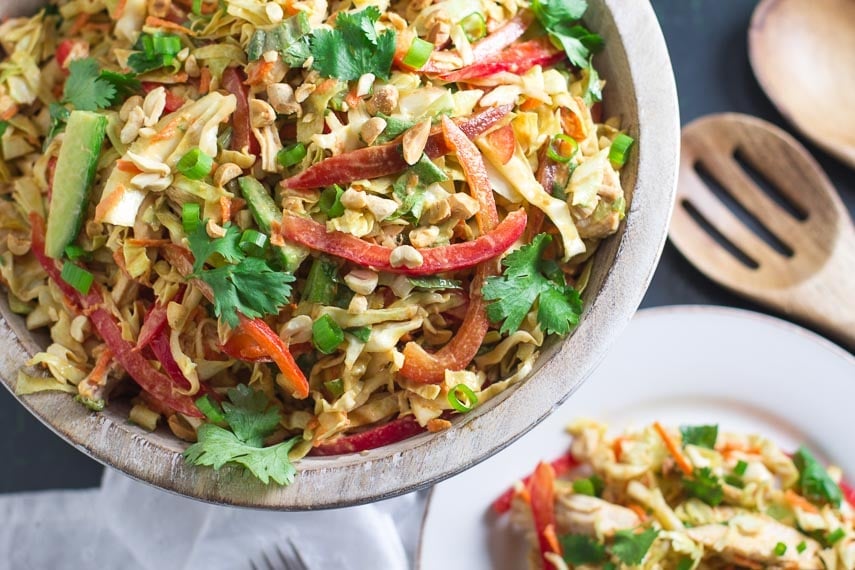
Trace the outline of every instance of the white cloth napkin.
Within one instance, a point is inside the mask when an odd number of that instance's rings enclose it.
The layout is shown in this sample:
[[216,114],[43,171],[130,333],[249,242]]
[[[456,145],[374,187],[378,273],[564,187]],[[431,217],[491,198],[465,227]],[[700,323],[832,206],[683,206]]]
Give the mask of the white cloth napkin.
[[209,505],[162,491],[133,480],[114,470],[106,469],[100,489],[77,491],[52,491],[0,496],[0,570],[119,568],[125,570],[209,570],[213,568],[249,569],[251,560],[261,561],[262,552],[289,537],[312,570],[331,568],[361,570],[368,568],[407,570],[412,564],[425,500],[424,493],[417,493],[371,505],[342,509],[303,513],[281,513]]

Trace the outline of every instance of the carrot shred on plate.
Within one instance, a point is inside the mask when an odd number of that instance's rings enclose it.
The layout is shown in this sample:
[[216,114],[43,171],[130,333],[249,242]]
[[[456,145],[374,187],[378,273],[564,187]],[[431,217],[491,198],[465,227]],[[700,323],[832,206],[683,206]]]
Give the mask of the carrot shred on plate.
[[787,489],[784,494],[787,501],[791,506],[799,508],[806,512],[813,513],[817,513],[820,511],[816,506],[801,495],[795,492],[791,489]]
[[671,455],[673,456],[678,467],[687,475],[691,475],[693,471],[692,465],[681,452],[678,445],[658,421],[653,423],[655,429],[662,439]]

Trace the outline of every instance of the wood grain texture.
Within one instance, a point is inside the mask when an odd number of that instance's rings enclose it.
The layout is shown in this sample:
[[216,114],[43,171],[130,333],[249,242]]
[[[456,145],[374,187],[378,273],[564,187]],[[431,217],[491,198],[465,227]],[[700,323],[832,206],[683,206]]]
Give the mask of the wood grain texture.
[[755,10],[749,33],[749,55],[754,72],[764,90],[782,114],[815,143],[855,168],[855,74],[851,55],[855,53],[855,3],[850,0],[763,0]]
[[[355,455],[301,459],[295,484],[285,488],[266,487],[228,467],[220,471],[186,466],[180,454],[185,445],[163,430],[150,434],[126,424],[127,410],[112,408],[94,415],[65,395],[45,393],[20,398],[21,402],[60,436],[101,462],[158,487],[209,502],[286,510],[305,510],[338,507],[384,499],[428,486],[474,465],[507,446],[547,416],[580,385],[606,353],[607,348],[633,316],[650,281],[664,243],[673,202],[679,149],[679,122],[675,84],[666,47],[653,10],[647,2],[628,3],[623,0],[593,0],[586,22],[606,38],[606,49],[595,62],[608,84],[605,91],[607,115],[619,115],[637,142],[622,176],[629,200],[628,213],[617,234],[602,244],[597,253],[597,264],[585,296],[586,310],[581,324],[567,340],[547,347],[529,379],[463,417],[455,418],[452,429],[436,434],[424,434],[391,446]],[[6,388],[13,389],[17,370],[45,339],[37,339],[23,327],[21,319],[9,312],[4,299],[0,307],[6,320],[0,321],[0,375]],[[17,0],[0,0],[0,16],[24,8]]]
[[[746,115],[724,114],[702,118],[684,127],[677,200],[670,232],[671,239],[684,256],[710,278],[739,294],[824,330],[851,348],[855,348],[855,305],[851,301],[855,286],[855,232],[848,212],[824,172],[809,153],[789,134],[769,123]],[[791,251],[782,253],[756,234],[719,199],[698,173],[704,171],[753,217]],[[718,243],[690,214],[687,206],[691,207],[728,241],[757,264],[757,268],[744,264]],[[792,207],[786,209],[765,193],[737,161],[737,156],[764,177]]]

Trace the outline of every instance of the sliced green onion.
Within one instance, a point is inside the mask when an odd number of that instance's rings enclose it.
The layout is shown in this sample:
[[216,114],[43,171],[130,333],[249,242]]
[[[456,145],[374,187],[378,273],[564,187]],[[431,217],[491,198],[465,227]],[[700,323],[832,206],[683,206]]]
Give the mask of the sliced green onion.
[[211,422],[219,424],[224,423],[226,420],[219,403],[214,400],[207,394],[206,394],[196,400],[195,403],[197,407]]
[[725,483],[737,488],[741,489],[745,486],[744,482],[741,477],[734,475],[726,475],[724,478]]
[[193,13],[194,14],[198,16],[202,16],[202,10],[203,0],[193,0],[191,9]]
[[370,337],[372,330],[371,326],[364,326],[362,327],[353,327],[346,329],[346,332],[356,337],[359,341],[363,343],[367,343]]
[[159,55],[175,55],[179,53],[182,48],[180,37],[172,34],[156,34],[152,36],[151,45],[154,54]]
[[329,218],[335,218],[343,215],[345,210],[340,198],[344,192],[341,187],[334,185],[323,190],[320,196],[319,205],[321,212]]
[[739,460],[734,468],[734,473],[740,476],[744,475],[747,469],[748,465],[745,461]]
[[255,257],[263,257],[265,253],[268,242],[268,238],[265,234],[253,229],[247,229],[242,234],[238,244],[239,248],[246,253]]
[[344,387],[342,379],[337,379],[324,382],[324,386],[331,395],[336,398],[340,397],[344,392]]
[[93,274],[73,263],[64,263],[61,273],[61,279],[70,285],[79,292],[85,295],[88,294],[94,279]]
[[186,203],[182,205],[182,223],[184,231],[188,234],[195,232],[201,222],[200,211],[200,206],[196,203]]
[[625,163],[627,158],[627,154],[634,142],[633,138],[622,133],[613,140],[609,153],[609,161],[617,168],[622,167]]
[[828,535],[826,539],[828,545],[833,545],[840,540],[845,536],[845,531],[841,528],[837,528],[836,530]]
[[472,42],[485,36],[487,32],[486,22],[484,16],[478,12],[474,12],[460,20],[459,24],[465,33],[468,40]]
[[326,314],[314,321],[312,328],[313,342],[314,346],[321,352],[325,354],[332,354],[336,349],[344,340],[344,333],[340,326],[334,321],[330,315]]
[[[464,413],[471,411],[475,407],[479,400],[473,390],[464,384],[458,384],[448,392],[448,400],[452,407],[459,412]],[[466,400],[465,404],[461,399],[461,395]]]
[[802,541],[797,545],[796,549],[799,554],[803,553],[807,548],[807,546],[806,541]]
[[434,44],[417,37],[413,41],[409,49],[403,59],[403,64],[414,69],[421,69],[428,61],[434,48]]
[[88,257],[88,253],[81,247],[73,244],[69,245],[65,248],[65,254],[68,259],[72,261],[75,261],[79,259]]
[[200,180],[209,174],[213,166],[214,158],[200,150],[200,148],[196,147],[186,153],[177,163],[177,168],[181,174],[190,179],[196,180]]
[[596,496],[594,485],[590,479],[584,478],[573,481],[572,487],[574,492],[578,494],[590,496]]
[[2,120],[4,121],[0,121],[0,137],[2,137],[9,125],[8,121]]
[[[579,149],[577,141],[571,137],[563,133],[561,134],[556,134],[551,140],[547,149],[547,154],[550,159],[560,163],[568,163],[577,153]],[[570,145],[570,150],[569,154],[562,154],[561,149],[564,144]]]
[[301,163],[307,154],[306,146],[302,143],[298,143],[289,147],[281,149],[277,154],[277,160],[280,165],[285,168],[289,168],[298,164]]
[[774,548],[774,554],[777,556],[783,556],[787,549],[787,545],[782,542],[778,542]]

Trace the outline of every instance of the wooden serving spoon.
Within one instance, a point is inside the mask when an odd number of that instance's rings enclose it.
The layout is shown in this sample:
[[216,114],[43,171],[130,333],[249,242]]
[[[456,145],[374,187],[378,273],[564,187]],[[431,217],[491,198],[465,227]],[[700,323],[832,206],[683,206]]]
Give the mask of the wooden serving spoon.
[[[792,137],[782,130],[760,119],[738,114],[721,114],[698,119],[683,129],[682,150],[676,204],[669,233],[670,238],[683,255],[708,277],[735,292],[823,330],[844,343],[851,349],[855,347],[855,230],[846,208],[824,172],[809,153]],[[712,190],[716,185],[740,208],[768,233],[768,241],[777,244],[772,246],[746,225]],[[721,238],[733,247],[720,246]]]
[[782,114],[815,143],[849,165],[855,168],[855,66],[852,61],[855,50],[855,2],[851,0],[763,0],[755,9],[749,33],[749,54],[754,73],[766,93]]

